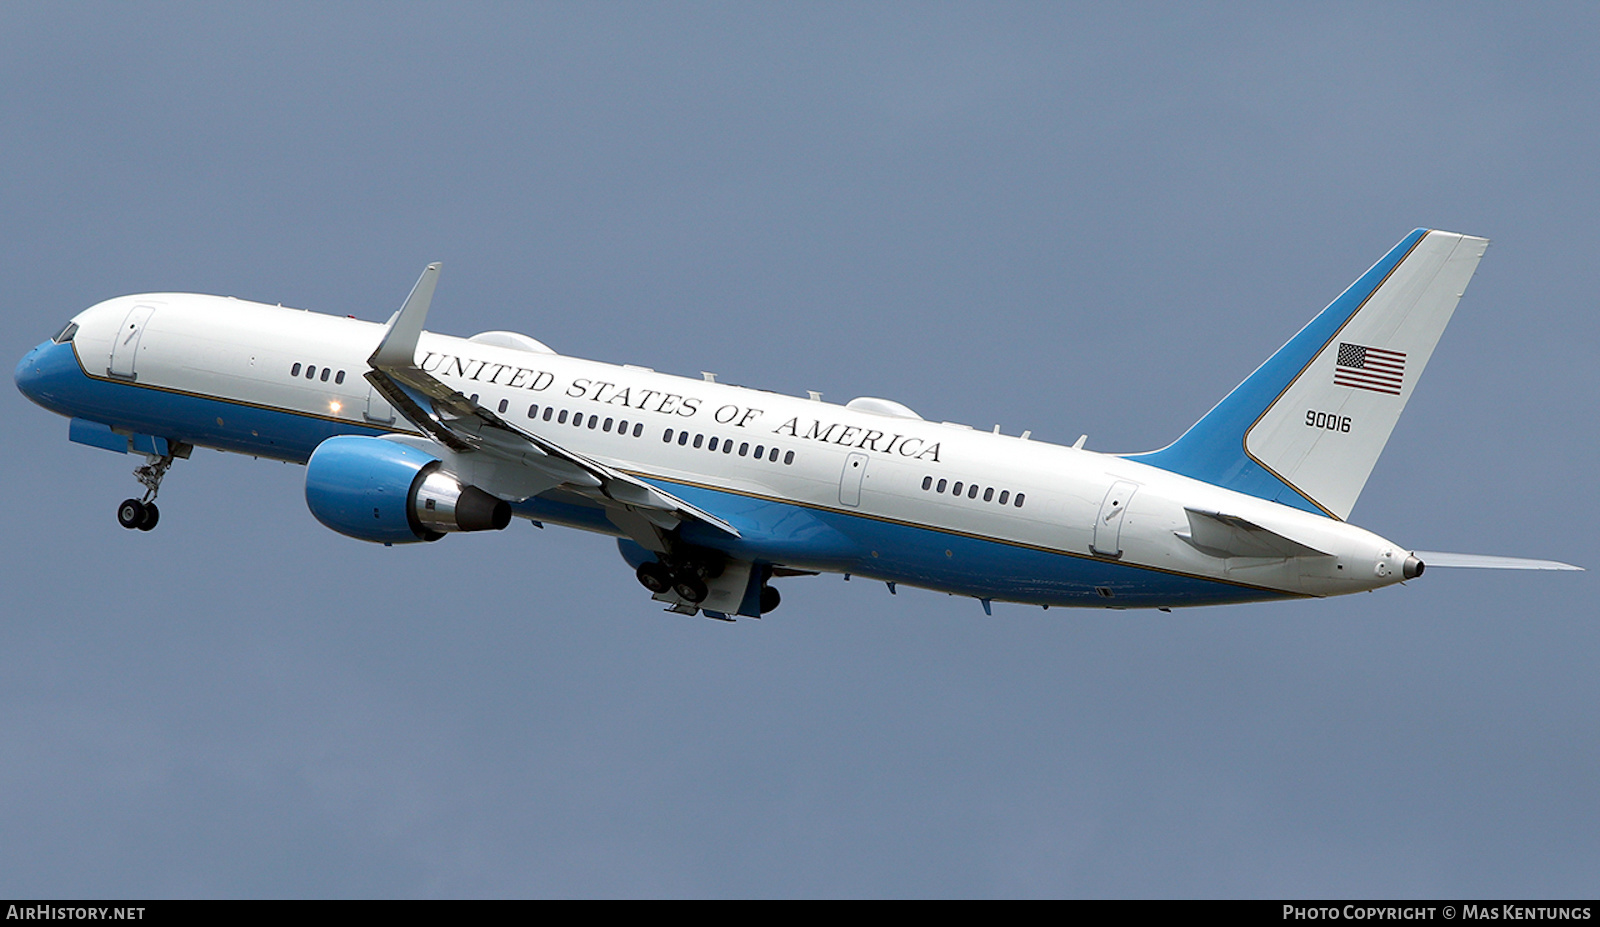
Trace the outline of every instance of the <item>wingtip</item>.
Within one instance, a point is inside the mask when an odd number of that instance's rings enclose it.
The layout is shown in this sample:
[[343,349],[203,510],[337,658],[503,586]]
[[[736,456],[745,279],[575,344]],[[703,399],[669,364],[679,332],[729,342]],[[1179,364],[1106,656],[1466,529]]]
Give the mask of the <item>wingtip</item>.
[[398,311],[390,319],[383,336],[368,362],[373,366],[405,366],[414,363],[417,344],[424,325],[443,262],[433,262],[427,265]]

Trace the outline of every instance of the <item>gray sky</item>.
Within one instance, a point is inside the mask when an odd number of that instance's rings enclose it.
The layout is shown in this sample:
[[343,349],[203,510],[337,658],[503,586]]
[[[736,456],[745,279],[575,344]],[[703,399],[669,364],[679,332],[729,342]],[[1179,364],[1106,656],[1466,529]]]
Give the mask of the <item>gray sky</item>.
[[[1596,389],[1600,13],[1592,4],[683,4],[0,4],[0,339],[13,363],[78,310],[110,296],[153,290],[207,291],[380,320],[397,307],[426,261],[445,262],[431,327],[451,334],[520,329],[565,353],[831,398],[884,395],[940,418],[1120,452],[1168,443],[1413,227],[1485,234],[1494,241],[1352,518],[1409,547],[1600,562],[1595,532]],[[1405,587],[1328,601],[1143,613],[996,606],[832,577],[787,580],[779,613],[732,626],[660,613],[605,538],[552,528],[385,550],[328,533],[304,509],[302,468],[200,451],[167,479],[156,533],[124,532],[113,519],[138,460],[67,443],[66,423],[12,392],[0,408],[14,442],[0,473],[12,489],[0,570],[0,894],[52,896],[1033,896],[1594,896],[1600,888],[1600,636],[1593,573],[1548,575],[1435,570]]]

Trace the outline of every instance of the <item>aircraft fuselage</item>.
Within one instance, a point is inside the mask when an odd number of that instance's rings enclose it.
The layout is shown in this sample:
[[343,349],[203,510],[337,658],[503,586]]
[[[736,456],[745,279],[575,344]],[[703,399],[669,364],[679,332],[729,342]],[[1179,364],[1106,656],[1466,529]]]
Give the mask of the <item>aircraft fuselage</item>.
[[[559,355],[532,341],[499,336],[470,340],[423,332],[417,344],[416,366],[519,427],[651,484],[718,516],[739,530],[737,538],[695,522],[680,527],[683,542],[756,563],[799,571],[839,572],[984,599],[1062,606],[1168,607],[1349,593],[1401,581],[1409,551],[1353,525],[1117,456],[917,418],[890,402],[857,400],[853,407]],[[118,297],[79,313],[70,339],[41,343],[17,366],[17,385],[38,404],[74,419],[74,436],[94,429],[305,464],[321,443],[338,435],[388,436],[403,441],[424,438],[364,377],[384,325],[221,297],[171,293]],[[530,485],[535,493],[501,492],[519,517],[624,536],[605,510],[564,489]],[[1211,544],[1206,538],[1241,522],[1316,553]],[[446,462],[457,471],[480,465],[464,454]]]

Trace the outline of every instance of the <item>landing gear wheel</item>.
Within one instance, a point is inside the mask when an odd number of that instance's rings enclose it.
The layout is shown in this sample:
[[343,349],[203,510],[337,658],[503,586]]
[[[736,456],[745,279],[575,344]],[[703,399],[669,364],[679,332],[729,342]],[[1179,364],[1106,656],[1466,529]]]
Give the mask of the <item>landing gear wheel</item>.
[[772,612],[781,604],[781,595],[776,588],[767,585],[762,588],[760,595],[759,607],[762,615]]
[[142,531],[149,531],[156,527],[159,520],[159,510],[155,502],[144,503],[145,515],[142,521],[137,527]]
[[658,561],[649,561],[639,566],[636,572],[636,576],[641,584],[648,590],[657,594],[667,591],[673,586],[671,573],[665,566]]
[[679,597],[692,604],[697,604],[703,601],[709,594],[708,588],[704,581],[693,575],[685,575],[678,578],[674,584],[673,590]]
[[120,525],[126,529],[135,529],[141,527],[147,516],[147,509],[145,504],[136,499],[129,498],[123,501],[119,506],[117,512],[117,518]]

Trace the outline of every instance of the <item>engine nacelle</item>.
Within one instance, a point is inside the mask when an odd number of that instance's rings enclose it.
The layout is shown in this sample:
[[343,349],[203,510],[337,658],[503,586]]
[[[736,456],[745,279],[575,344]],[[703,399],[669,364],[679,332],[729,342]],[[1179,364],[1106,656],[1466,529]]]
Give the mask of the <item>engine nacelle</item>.
[[512,515],[509,504],[476,487],[460,484],[435,457],[407,445],[372,437],[341,436],[330,438],[318,446],[307,463],[306,502],[315,518],[330,529],[357,539],[388,544],[438,540],[448,532],[505,529]]

